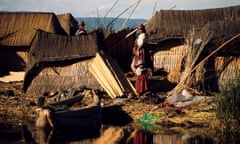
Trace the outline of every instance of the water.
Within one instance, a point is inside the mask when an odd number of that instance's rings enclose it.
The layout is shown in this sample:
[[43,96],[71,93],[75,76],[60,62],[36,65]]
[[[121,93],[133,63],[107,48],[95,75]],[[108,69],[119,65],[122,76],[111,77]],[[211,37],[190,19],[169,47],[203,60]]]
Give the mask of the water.
[[[80,143],[89,144],[94,143],[98,144],[107,143],[124,143],[145,144],[162,144],[160,143],[167,144],[173,144],[178,143],[191,144],[195,143],[200,144],[213,144],[213,140],[210,138],[206,136],[199,135],[195,133],[191,133],[189,132],[185,133],[169,134],[154,134],[147,131],[134,129],[133,131],[129,131],[125,129],[122,129],[118,127],[109,127],[102,131],[103,132],[98,131],[90,132],[77,131],[77,130],[61,132],[50,131],[48,135],[46,135],[46,133],[42,131],[37,131],[38,135],[38,139],[34,139],[38,143]],[[132,135],[134,132],[134,136]]]
[[182,144],[212,144],[214,143],[212,138],[208,136],[189,131],[187,132],[178,133],[168,132],[154,133],[144,129],[139,128],[135,128],[131,125],[125,126],[116,126],[104,125],[98,130],[90,130],[77,128],[73,129],[64,130],[42,129],[36,129],[33,122],[29,122],[28,125],[24,126],[21,132],[19,129],[14,131],[12,128],[12,133],[4,134],[5,138],[0,137],[0,143],[34,143],[45,144],[50,143],[57,144],[55,143],[62,144],[93,144],[91,143],[99,144],[108,143],[112,144],[117,143],[123,144],[127,143],[132,144],[177,144],[175,143]]

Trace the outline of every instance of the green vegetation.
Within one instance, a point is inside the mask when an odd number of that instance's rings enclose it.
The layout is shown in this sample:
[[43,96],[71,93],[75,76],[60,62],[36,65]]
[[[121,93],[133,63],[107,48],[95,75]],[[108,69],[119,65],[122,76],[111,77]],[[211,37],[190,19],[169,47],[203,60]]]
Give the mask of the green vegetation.
[[219,120],[225,124],[229,124],[232,120],[235,120],[240,121],[240,79],[238,79],[235,81],[229,82],[229,84],[225,86],[224,90],[220,93],[221,94],[216,95],[216,105],[217,103],[216,113]]
[[220,123],[218,131],[221,136],[222,139],[229,142],[232,141],[238,141],[239,139],[237,135],[239,135],[240,125],[240,79],[236,79],[231,81],[225,86],[225,87],[223,91],[215,96],[216,98],[216,115]]

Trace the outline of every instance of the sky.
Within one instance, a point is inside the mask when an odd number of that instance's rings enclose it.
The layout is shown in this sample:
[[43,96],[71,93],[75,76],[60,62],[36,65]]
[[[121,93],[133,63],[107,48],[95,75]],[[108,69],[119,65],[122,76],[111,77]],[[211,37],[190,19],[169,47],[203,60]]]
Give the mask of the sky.
[[139,4],[137,5],[137,0],[0,0],[0,11],[7,11],[14,12],[19,11],[42,12],[52,12],[58,14],[71,13],[75,17],[102,17],[106,16],[109,17],[134,18],[149,19],[154,13],[156,11],[168,9],[183,10],[190,10],[201,9],[218,8],[232,6],[240,6],[240,0],[141,0]]

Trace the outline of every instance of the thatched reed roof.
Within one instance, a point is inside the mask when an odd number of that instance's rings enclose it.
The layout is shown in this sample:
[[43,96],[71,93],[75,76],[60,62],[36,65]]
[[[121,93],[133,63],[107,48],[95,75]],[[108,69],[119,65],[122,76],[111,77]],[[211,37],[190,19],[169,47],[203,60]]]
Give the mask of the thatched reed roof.
[[[232,32],[239,32],[239,22],[235,22],[240,20],[240,6],[236,6],[234,7],[230,7],[213,9],[197,10],[161,10],[158,12],[147,22],[146,29],[149,34],[149,40],[152,41],[157,41],[165,38],[174,37],[184,37],[190,30],[194,28],[197,29],[201,29],[205,24],[218,21],[221,23],[220,28],[226,27],[223,29],[219,29],[219,25],[215,25],[216,29],[218,29],[218,30],[214,32],[222,33],[230,35],[233,35]],[[230,28],[227,23],[229,23],[228,22],[232,24]],[[232,30],[229,31],[227,30],[227,26],[228,27]],[[221,30],[225,30],[224,29],[226,30],[221,32]]]
[[63,14],[57,15],[57,19],[58,18],[60,24],[65,31],[68,35],[75,35],[75,33],[78,28],[77,23],[78,25],[78,23],[74,17],[69,13],[65,13],[67,14]]
[[98,51],[98,46],[97,41],[98,43],[97,35],[95,32],[87,35],[81,36],[66,36],[58,35],[51,33],[45,32],[41,30],[38,30],[29,52],[29,61],[27,65],[27,70],[31,69],[35,64],[42,62],[51,62],[69,60],[80,58],[85,58],[95,56],[97,49]]
[[57,18],[55,14],[54,13],[50,13],[20,12],[1,12],[0,15],[0,45],[5,46],[30,46],[31,43],[36,32],[36,29],[41,29],[48,32],[59,34],[66,34],[59,23]]
[[97,32],[94,32],[87,35],[81,36],[64,36],[46,32],[39,30],[38,30],[35,38],[30,49],[26,72],[24,82],[24,90],[26,90],[28,86],[31,81],[39,72],[42,67],[40,67],[41,63],[46,63],[45,68],[48,62],[49,63],[57,65],[61,65],[62,64],[64,65],[70,61],[75,61],[75,62],[90,58],[95,56],[97,51],[99,47],[99,41]]

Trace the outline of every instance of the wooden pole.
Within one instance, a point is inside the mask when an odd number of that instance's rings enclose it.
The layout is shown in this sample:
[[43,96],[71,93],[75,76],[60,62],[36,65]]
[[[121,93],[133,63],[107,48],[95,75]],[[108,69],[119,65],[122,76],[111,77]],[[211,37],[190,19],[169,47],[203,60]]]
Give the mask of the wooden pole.
[[120,0],[117,0],[107,12],[102,19],[100,23],[102,25],[104,21],[104,20],[109,13],[113,8],[119,1]]
[[153,11],[152,15],[156,14],[155,13],[157,2],[157,0],[154,5]]
[[116,20],[123,14],[137,3],[135,2],[134,4],[127,8],[115,18],[106,26],[107,28]]
[[185,81],[189,75],[191,75],[192,72],[196,70],[199,66],[207,60],[208,60],[208,58],[215,54],[217,52],[225,46],[234,40],[238,38],[240,38],[240,33],[236,35],[230,39],[225,42],[212,52],[206,57],[201,61],[194,67],[193,67],[191,71],[186,74],[186,75],[179,83],[176,87],[179,85],[180,85],[185,82]]
[[124,28],[127,23],[127,22],[132,15],[134,11],[135,11],[139,4],[140,4],[141,0],[138,0],[133,10],[130,14],[128,18],[125,20],[120,29],[120,30],[124,29]]
[[234,40],[238,38],[240,38],[240,33],[236,35],[230,39],[225,42],[216,49],[206,57],[193,68],[190,73],[191,73],[195,70],[204,62],[210,57],[215,54],[215,53],[221,49]]

